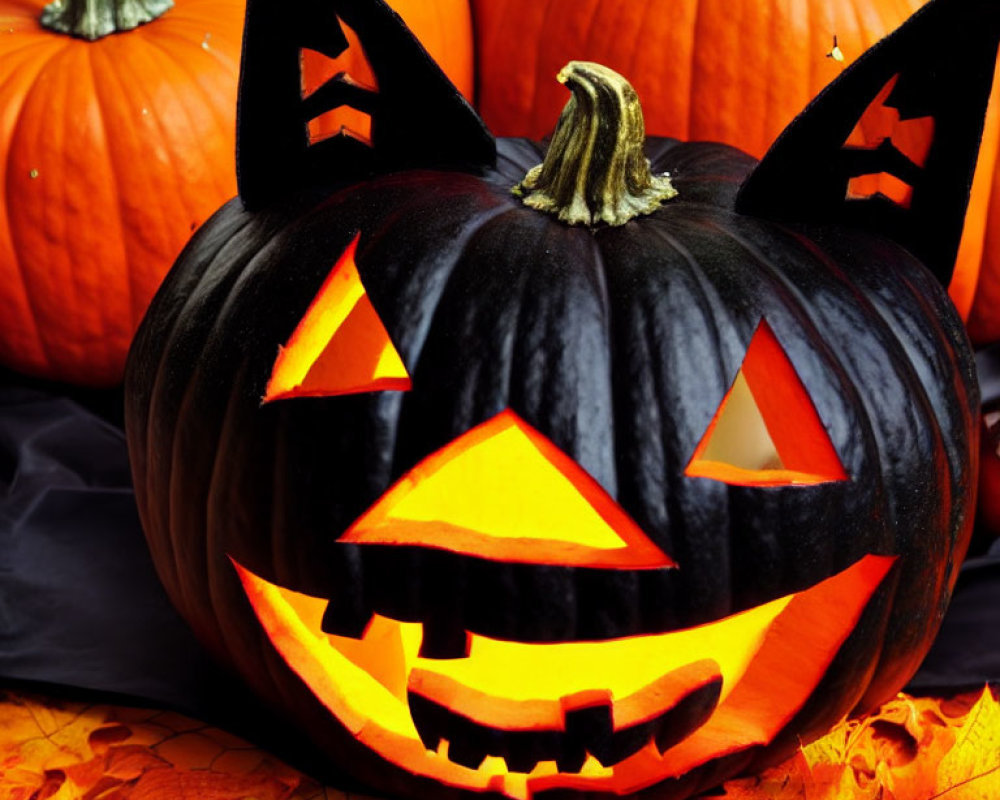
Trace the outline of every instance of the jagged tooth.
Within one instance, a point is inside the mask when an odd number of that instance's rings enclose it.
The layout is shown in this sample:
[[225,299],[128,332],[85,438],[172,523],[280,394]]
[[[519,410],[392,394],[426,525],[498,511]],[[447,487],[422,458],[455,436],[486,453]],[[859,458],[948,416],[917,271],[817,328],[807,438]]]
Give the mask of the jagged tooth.
[[503,756],[492,755],[488,755],[480,766],[480,769],[487,774],[493,776],[501,776],[506,774],[510,771]]
[[341,544],[334,548],[329,564],[331,572],[329,590],[326,596],[329,600],[321,623],[322,630],[330,634],[360,639],[376,612],[364,588],[370,584],[361,551],[357,547]]
[[585,762],[579,770],[579,774],[597,777],[602,777],[607,776],[613,773],[611,769],[603,765],[593,756],[588,754]]
[[657,728],[658,720],[654,720],[648,723],[637,725],[628,729],[614,733],[601,753],[593,752],[603,766],[610,767],[621,762],[645,747],[649,742]]
[[423,636],[419,653],[419,657],[434,659],[451,659],[464,658],[469,655],[470,642],[468,634],[463,629],[447,624],[440,624],[434,621],[424,622],[423,629]]
[[478,769],[485,759],[488,754],[481,748],[480,743],[471,741],[468,739],[460,738],[450,743],[448,755],[449,760],[459,765],[472,769]]
[[503,755],[510,771],[516,773],[530,773],[540,761],[542,756],[536,744],[528,736],[512,736],[507,743],[507,752]]
[[567,746],[559,755],[556,759],[557,766],[561,773],[578,773],[583,767],[587,760],[588,755],[584,747],[578,745],[574,747]]
[[582,749],[592,754],[604,764],[611,751],[611,742],[613,733],[612,709],[609,701],[607,702],[570,710],[564,712],[565,740],[564,749],[574,752],[578,749]]
[[408,702],[410,714],[421,740],[426,749],[433,752],[437,752],[445,733],[446,720],[439,706],[415,693],[408,691]]
[[582,767],[588,752],[604,766],[609,767],[621,762],[647,745],[657,728],[658,719],[618,731],[614,731],[612,706],[610,701],[567,711],[564,715],[566,734],[565,750],[572,755],[580,754],[575,758],[567,758],[567,764],[573,764],[576,768],[568,771],[578,772]]
[[361,639],[375,613],[369,608],[362,607],[359,603],[341,602],[337,600],[331,600],[325,609],[320,628],[325,632],[333,635]]
[[682,699],[671,709],[658,719],[654,737],[657,748],[661,754],[674,745],[681,741],[706,722],[717,706],[722,687],[722,679],[719,678],[694,690]]

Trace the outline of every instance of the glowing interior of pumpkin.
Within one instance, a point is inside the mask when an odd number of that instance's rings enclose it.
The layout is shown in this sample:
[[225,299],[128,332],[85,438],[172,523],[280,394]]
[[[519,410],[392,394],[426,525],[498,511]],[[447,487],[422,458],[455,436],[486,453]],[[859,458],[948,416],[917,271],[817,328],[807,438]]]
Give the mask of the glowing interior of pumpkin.
[[[418,654],[423,625],[376,617],[360,641],[325,634],[319,625],[327,602],[269,583],[234,562],[253,610],[277,651],[323,704],[358,740],[401,768],[465,789],[498,791],[512,798],[526,798],[536,791],[559,787],[625,793],[683,773],[710,759],[770,741],[810,695],[893,562],[892,558],[868,556],[842,572],[807,590],[698,628],[599,642],[532,644],[499,641],[471,634],[468,658],[451,660],[422,659]],[[653,741],[618,763],[607,767],[590,754],[577,773],[560,772],[553,760],[540,762],[527,773],[511,771],[503,758],[488,754],[475,770],[448,760],[449,741],[441,739],[434,750],[426,748],[408,707],[409,695],[426,696],[456,714],[499,730],[562,729],[567,710],[606,697],[616,730],[661,712],[717,675],[722,678],[722,691],[713,712],[689,736],[661,753]]]
[[339,538],[343,542],[426,546],[493,560],[574,566],[641,569],[666,567],[674,564],[604,490],[577,463],[511,411],[507,409],[446,445],[411,469]]
[[264,403],[288,397],[325,396],[384,390],[409,390],[411,383],[408,373],[381,320],[373,307],[361,280],[354,260],[360,234],[353,239],[336,263],[285,346],[280,349],[263,398]]
[[688,476],[710,478],[732,484],[754,486],[807,485],[847,479],[847,475],[807,391],[767,322],[762,320],[752,338],[739,371],[697,447],[686,470]]

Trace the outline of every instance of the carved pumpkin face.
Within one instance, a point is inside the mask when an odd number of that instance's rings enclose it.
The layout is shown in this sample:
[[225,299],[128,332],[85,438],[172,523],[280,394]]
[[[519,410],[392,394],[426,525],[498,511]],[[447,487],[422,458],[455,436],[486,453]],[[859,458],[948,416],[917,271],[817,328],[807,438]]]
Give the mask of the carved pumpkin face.
[[[866,555],[843,571],[805,589],[698,627],[591,641],[521,642],[476,633],[491,628],[486,607],[454,614],[454,606],[469,596],[453,577],[461,570],[437,570],[434,581],[444,580],[432,598],[409,604],[406,587],[375,579],[385,590],[367,591],[361,616],[357,601],[316,597],[270,583],[233,561],[261,626],[284,660],[329,712],[383,758],[409,771],[466,789],[490,789],[518,799],[551,787],[628,792],[682,774],[722,754],[768,744],[811,695],[895,559]],[[348,547],[372,548],[422,548],[442,553],[442,558],[584,570],[670,570],[678,567],[580,466],[508,408],[465,433],[413,467],[338,539]],[[766,323],[760,325],[731,388],[692,458],[686,474],[747,485],[798,486],[848,479],[807,395]],[[412,387],[404,366],[362,288],[353,259],[355,240],[333,271],[277,361],[264,400]],[[406,608],[406,622],[376,612],[385,608]],[[755,398],[769,402],[770,430]]]
[[[773,221],[794,205],[761,185],[799,177],[721,145],[654,140],[645,145],[655,176],[669,171],[679,196],[624,225],[570,226],[522,204],[510,190],[543,155],[536,144],[501,140],[480,172],[403,169],[413,152],[375,147],[377,175],[291,191],[280,166],[309,164],[310,153],[260,160],[285,139],[269,129],[245,148],[245,197],[222,208],[181,255],[140,330],[129,363],[126,415],[137,497],[154,558],[171,597],[205,642],[303,730],[333,764],[383,791],[429,799],[489,790],[518,800],[548,790],[683,797],[783,755],[847,714],[870,707],[896,691],[916,669],[936,630],[971,529],[978,400],[967,341],[940,283],[909,250],[878,232],[882,200],[843,203],[848,174],[824,175],[845,208],[811,196],[805,221]],[[923,182],[914,181],[912,202],[891,213],[913,251],[943,252],[924,225]],[[375,3],[336,6],[362,37],[380,29],[394,49],[403,45]],[[247,57],[272,43],[269,23],[249,8]],[[241,124],[262,123],[277,106],[245,94]],[[877,70],[872,102],[899,71],[870,58],[851,69]],[[317,151],[317,166],[363,151],[346,139]],[[379,73],[381,91],[390,95],[425,73]],[[795,128],[782,138],[794,164],[803,156]],[[932,10],[922,30],[942,30]]]

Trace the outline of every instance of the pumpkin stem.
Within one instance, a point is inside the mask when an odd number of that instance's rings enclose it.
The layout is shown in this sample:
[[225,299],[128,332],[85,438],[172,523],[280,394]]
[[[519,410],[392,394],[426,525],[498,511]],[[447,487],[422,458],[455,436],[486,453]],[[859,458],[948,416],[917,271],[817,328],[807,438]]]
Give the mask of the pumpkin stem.
[[50,30],[75,36],[92,41],[113,33],[129,30],[156,19],[173,6],[173,0],[54,0],[44,7],[40,19],[41,25]]
[[652,176],[649,162],[643,151],[645,132],[642,111],[635,91],[625,78],[607,67],[590,62],[572,61],[558,73],[557,79],[571,90],[572,95],[562,112],[543,163],[531,169],[513,191],[529,207],[550,213],[571,224],[596,225],[603,222],[613,226],[622,225],[637,216],[653,212],[664,201],[678,195],[667,174]]

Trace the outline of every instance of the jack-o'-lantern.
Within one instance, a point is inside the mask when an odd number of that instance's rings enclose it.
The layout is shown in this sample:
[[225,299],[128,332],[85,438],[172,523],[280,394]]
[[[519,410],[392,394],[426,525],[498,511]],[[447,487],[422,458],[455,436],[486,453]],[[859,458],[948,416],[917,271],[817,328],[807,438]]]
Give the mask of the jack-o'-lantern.
[[[782,136],[761,164],[725,145],[644,139],[638,100],[622,77],[595,64],[572,62],[560,75],[572,94],[549,147],[493,138],[381,1],[294,4],[311,47],[328,8],[358,33],[379,82],[376,96],[339,77],[310,97],[300,96],[297,33],[275,36],[276,1],[256,0],[247,7],[238,153],[241,197],[224,206],[188,245],[152,304],[129,356],[126,417],[137,499],[154,560],[172,599],[203,640],[314,741],[332,764],[382,791],[431,799],[487,791],[515,799],[543,792],[681,797],[779,757],[852,711],[865,710],[895,692],[916,669],[939,624],[972,526],[979,399],[968,341],[943,288],[956,249],[1000,32],[1000,6],[976,0],[936,0],[842,75]],[[887,141],[875,150],[845,150],[852,127],[871,108],[923,126],[926,147],[913,159]],[[371,143],[347,135],[310,146],[303,119],[339,101],[372,113]],[[853,196],[860,177],[886,171],[907,189],[898,199]]]

